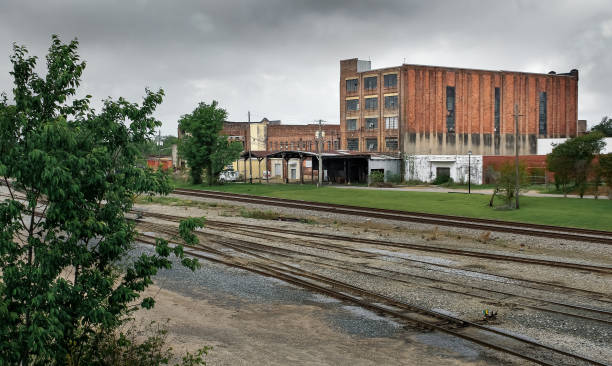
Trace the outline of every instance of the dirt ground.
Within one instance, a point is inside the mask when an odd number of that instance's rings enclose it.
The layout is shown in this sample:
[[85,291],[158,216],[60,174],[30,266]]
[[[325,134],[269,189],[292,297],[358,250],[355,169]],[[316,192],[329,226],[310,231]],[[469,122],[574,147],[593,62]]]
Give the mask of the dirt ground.
[[147,291],[149,295],[155,296],[156,306],[152,311],[142,310],[135,314],[138,320],[155,320],[166,324],[169,331],[168,341],[178,355],[188,350],[192,352],[206,344],[213,347],[206,359],[208,365],[430,365],[488,365],[492,363],[481,360],[461,360],[463,356],[452,351],[430,346],[416,340],[414,331],[404,330],[395,336],[370,338],[351,335],[333,326],[323,314],[321,308],[315,305],[291,304],[243,304],[237,309],[193,296],[188,296],[154,286]]

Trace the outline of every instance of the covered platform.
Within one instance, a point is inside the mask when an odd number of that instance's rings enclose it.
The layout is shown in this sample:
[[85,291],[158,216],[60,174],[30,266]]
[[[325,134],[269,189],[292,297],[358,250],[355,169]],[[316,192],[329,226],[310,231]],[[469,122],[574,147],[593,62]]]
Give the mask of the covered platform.
[[[317,181],[319,166],[318,154],[310,151],[290,150],[281,151],[243,151],[239,158],[244,160],[244,178],[247,182],[247,161],[257,160],[257,169],[261,172],[261,165],[263,160],[267,174],[262,175],[267,183],[273,177],[280,178],[283,183],[293,182],[303,184],[306,175],[311,183]],[[325,152],[321,154],[324,182],[341,184],[362,183],[367,183],[371,169],[377,169],[377,162],[388,161],[392,164],[387,164],[393,170],[393,174],[399,174],[400,159],[395,156],[339,150]],[[261,174],[258,180],[262,181]]]

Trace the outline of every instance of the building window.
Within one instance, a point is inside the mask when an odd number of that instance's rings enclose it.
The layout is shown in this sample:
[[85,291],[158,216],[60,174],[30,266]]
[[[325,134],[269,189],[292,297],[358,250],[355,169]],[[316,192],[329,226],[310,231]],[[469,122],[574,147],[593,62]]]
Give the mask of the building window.
[[397,85],[397,74],[386,74],[388,75],[384,75],[384,87],[387,88],[395,88]]
[[338,140],[334,140],[333,143],[334,150],[338,150],[339,148],[339,142]]
[[368,151],[378,151],[377,140],[376,138],[369,138],[367,139],[366,140],[366,147]]
[[368,110],[376,110],[378,107],[378,98],[376,97],[372,97],[374,98],[366,98],[365,101],[365,109]]
[[356,130],[357,128],[357,119],[347,119],[347,130],[352,131]]
[[350,80],[346,80],[346,91],[349,92],[356,92],[358,89],[358,79],[348,79]]
[[394,116],[390,117],[385,117],[385,128],[388,129],[397,129],[398,127],[398,118],[397,116]]
[[547,97],[546,92],[540,92],[539,97],[539,134],[542,135],[546,135],[547,133]]
[[359,109],[359,100],[357,99],[349,99],[351,100],[346,100],[346,110],[349,111],[358,111]]
[[359,150],[359,146],[358,139],[347,139],[347,146],[348,150],[355,151]]
[[446,177],[450,177],[450,168],[448,167],[437,167],[436,170],[436,178],[446,176]]
[[495,92],[494,111],[494,130],[495,134],[500,134],[500,88],[495,88]]
[[392,96],[385,96],[385,108],[388,109],[397,109],[398,107],[398,96],[396,95]]
[[453,87],[447,86],[446,91],[446,101],[447,117],[446,121],[447,133],[455,133],[455,88]]
[[385,145],[388,151],[389,150],[397,150],[398,148],[398,139],[394,137],[386,137],[385,140]]
[[367,118],[365,119],[366,125],[366,129],[376,129],[378,126],[378,118]]
[[365,90],[376,90],[377,86],[377,77],[375,76],[371,77],[365,77],[364,80],[364,86]]
[[328,141],[327,146],[327,151],[330,151],[331,149],[331,141]]

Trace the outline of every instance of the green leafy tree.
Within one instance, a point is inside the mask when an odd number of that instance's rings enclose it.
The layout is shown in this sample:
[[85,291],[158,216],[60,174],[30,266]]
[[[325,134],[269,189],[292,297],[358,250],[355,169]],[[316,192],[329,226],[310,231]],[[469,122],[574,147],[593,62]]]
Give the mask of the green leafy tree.
[[554,147],[552,152],[547,155],[547,169],[555,173],[555,184],[560,185],[566,197],[569,189],[569,183],[573,180],[575,187],[578,189],[581,199],[586,191],[588,175],[591,170],[591,164],[596,154],[598,154],[605,145],[602,134],[598,132],[572,138]]
[[224,166],[236,160],[243,148],[239,142],[228,142],[227,136],[220,135],[227,112],[218,106],[218,102],[214,101],[210,104],[201,102],[192,113],[182,116],[179,122],[179,128],[186,133],[179,146],[181,154],[189,166],[193,185],[202,183],[202,173],[205,169],[209,186],[214,184],[217,176]]
[[608,118],[607,116],[604,116],[599,124],[598,124],[591,128],[591,132],[598,132],[602,134],[607,137],[612,137],[612,118]]
[[[44,78],[35,72],[37,58],[29,56],[25,47],[14,45],[12,54],[13,104],[4,94],[0,101],[0,178],[11,196],[0,203],[0,270],[0,363],[27,365],[70,364],[87,364],[87,352],[97,350],[96,341],[101,335],[113,333],[130,312],[140,307],[150,308],[155,304],[152,298],[139,299],[139,294],[149,286],[158,269],[171,267],[171,254],[181,258],[184,265],[195,269],[197,261],[185,257],[180,246],[170,248],[165,240],[158,239],[154,255],[144,254],[126,261],[123,272],[118,271],[118,261],[127,259],[136,236],[135,225],[124,216],[131,209],[134,196],[141,194],[168,193],[171,189],[165,174],[138,167],[135,162],[139,154],[137,146],[149,139],[160,122],[151,116],[163,96],[163,91],[153,92],[148,90],[141,104],[130,103],[122,98],[115,100],[106,99],[99,114],[89,107],[90,96],[80,99],[75,97],[85,65],[77,55],[78,42],[63,43],[54,35],[46,60],[47,72]],[[191,219],[180,224],[184,233],[203,224],[202,219]],[[195,238],[184,235],[191,243]]]
[[[504,203],[510,209],[515,201],[517,190],[516,167],[515,163],[506,162],[500,166],[499,173],[499,177],[494,194],[497,195],[499,192],[499,197],[501,197]],[[522,189],[528,185],[528,173],[525,165],[523,162],[519,162],[519,179],[518,181],[519,185],[518,190],[519,194]]]
[[601,175],[601,179],[605,182],[608,190],[609,199],[612,199],[612,153],[607,153],[609,154],[604,154],[599,156],[599,174]]

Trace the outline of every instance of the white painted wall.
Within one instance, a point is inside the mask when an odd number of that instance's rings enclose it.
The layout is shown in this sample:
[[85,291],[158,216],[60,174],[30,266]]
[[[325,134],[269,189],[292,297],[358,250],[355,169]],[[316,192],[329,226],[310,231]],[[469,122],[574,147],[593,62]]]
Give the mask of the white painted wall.
[[441,167],[448,167],[450,170],[450,176],[456,182],[468,182],[468,173],[471,169],[471,182],[475,184],[482,184],[483,179],[482,168],[482,155],[471,155],[471,159],[468,155],[409,155],[405,161],[406,167],[405,180],[417,180],[425,182],[432,182],[436,177],[436,168]]
[[385,181],[389,178],[389,174],[390,175],[400,174],[400,169],[401,159],[377,159],[373,158],[368,160],[368,174],[371,174],[372,169],[384,169],[384,173]]
[[[545,139],[537,139],[537,155],[546,155],[551,153],[555,145],[565,142],[568,138],[549,138]],[[603,139],[606,144],[601,153],[603,154],[612,153],[612,138],[608,137]]]

